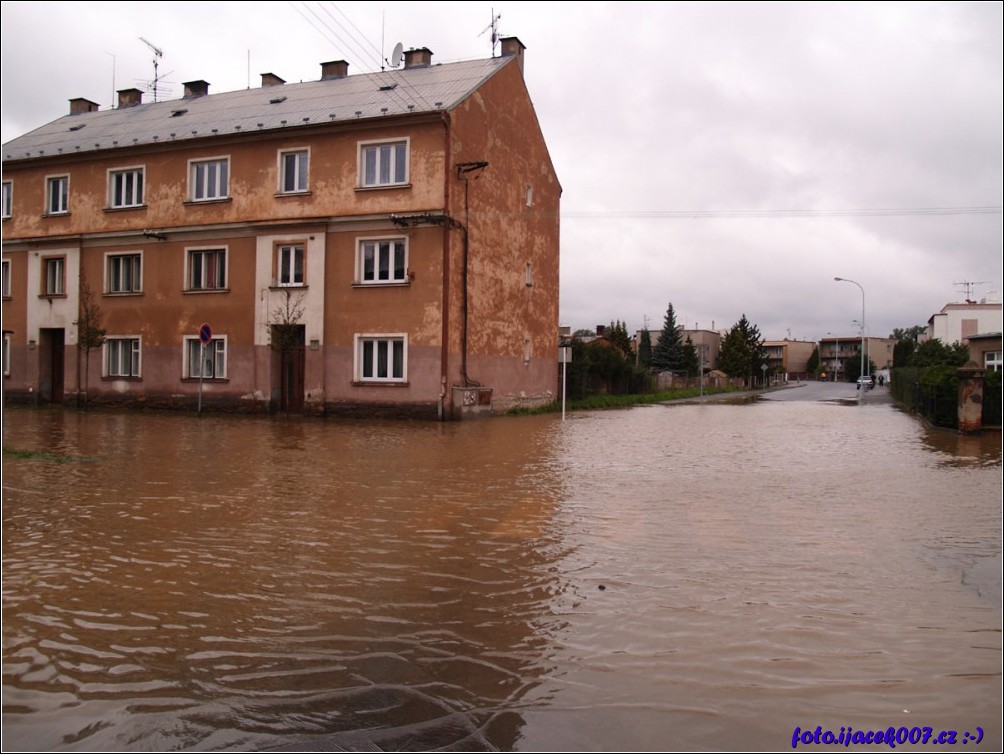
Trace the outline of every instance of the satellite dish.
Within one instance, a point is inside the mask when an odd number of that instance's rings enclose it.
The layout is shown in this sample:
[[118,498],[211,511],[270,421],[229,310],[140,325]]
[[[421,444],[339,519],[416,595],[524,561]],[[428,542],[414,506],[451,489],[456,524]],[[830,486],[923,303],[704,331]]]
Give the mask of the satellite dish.
[[401,63],[403,52],[403,44],[399,42],[395,46],[393,50],[390,62],[391,67],[397,68]]

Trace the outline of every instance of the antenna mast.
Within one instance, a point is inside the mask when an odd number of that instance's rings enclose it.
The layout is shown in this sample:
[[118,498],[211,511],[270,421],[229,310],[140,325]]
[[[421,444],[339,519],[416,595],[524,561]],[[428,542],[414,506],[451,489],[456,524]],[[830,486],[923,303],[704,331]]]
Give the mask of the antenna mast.
[[976,303],[972,298],[972,292],[973,286],[980,285],[985,285],[989,284],[988,281],[955,281],[952,285],[959,286],[963,286],[965,289],[966,303]]
[[485,29],[480,32],[478,36],[483,36],[486,32],[491,31],[491,35],[492,57],[494,57],[497,44],[499,37],[498,26],[498,22],[501,18],[501,14],[495,14],[493,8],[491,22]]
[[154,77],[151,86],[154,102],[157,102],[157,92],[159,77],[158,73],[159,59],[164,56],[162,50],[144,38],[139,36],[140,40],[149,47],[154,54],[153,60],[152,61],[154,69]]

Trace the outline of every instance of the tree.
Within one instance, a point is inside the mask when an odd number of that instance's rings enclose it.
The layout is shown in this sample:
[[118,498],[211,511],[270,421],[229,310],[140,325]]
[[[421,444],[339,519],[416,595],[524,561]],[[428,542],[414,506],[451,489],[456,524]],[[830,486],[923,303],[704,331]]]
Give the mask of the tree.
[[573,333],[572,337],[578,339],[595,337],[596,335],[595,331],[588,329],[578,329]]
[[642,330],[638,350],[638,362],[641,368],[646,369],[651,367],[652,351],[651,338],[648,330]]
[[744,313],[738,322],[731,328],[722,342],[719,358],[719,368],[730,377],[742,378],[747,386],[751,386],[755,375],[764,361],[762,349],[763,342],[758,327],[749,322]]
[[701,368],[697,350],[688,334],[683,349],[683,370],[689,379],[693,379],[699,375]]
[[653,370],[677,372],[683,370],[683,345],[680,333],[676,325],[674,308],[671,301],[668,306],[659,340],[652,351],[651,366]]
[[893,367],[901,367],[909,365],[917,346],[915,340],[900,338],[894,346],[893,355]]
[[935,338],[919,344],[909,360],[909,366],[916,367],[926,367],[944,365],[960,367],[965,365],[969,360],[968,348],[963,343],[956,343],[949,346],[945,344],[939,339]]
[[813,350],[807,361],[806,370],[808,373],[812,374],[817,372],[820,364],[820,359],[818,346],[813,348]]
[[916,325],[909,328],[895,328],[889,338],[901,341],[912,341],[916,344],[921,334],[925,333],[927,328],[922,325]]
[[634,354],[633,345],[625,323],[617,320],[609,324],[605,334],[608,340],[617,346],[627,355],[633,358]]
[[[89,372],[89,360],[91,351],[101,347],[105,341],[106,329],[100,327],[102,316],[101,310],[95,299],[92,291],[86,280],[81,278],[79,298],[79,306],[77,323],[78,337],[78,346],[84,355],[83,395],[78,392],[78,405],[81,401],[85,410],[88,402]],[[79,361],[78,363],[78,386],[79,382]]]
[[[855,382],[861,374],[861,357],[860,353],[854,353],[844,360],[843,365],[845,380],[849,382]],[[876,365],[872,359],[868,356],[866,367],[865,374],[874,374],[876,370]]]

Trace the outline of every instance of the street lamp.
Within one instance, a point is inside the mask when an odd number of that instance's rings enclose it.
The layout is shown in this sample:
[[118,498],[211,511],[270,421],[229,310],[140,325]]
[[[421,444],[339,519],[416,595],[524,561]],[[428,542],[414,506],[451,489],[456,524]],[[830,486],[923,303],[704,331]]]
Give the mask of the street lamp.
[[865,333],[865,295],[863,287],[857,282],[852,280],[839,277],[833,279],[838,282],[848,282],[854,284],[860,289],[862,297],[861,335],[861,370],[860,375],[863,379],[865,375],[866,356]]

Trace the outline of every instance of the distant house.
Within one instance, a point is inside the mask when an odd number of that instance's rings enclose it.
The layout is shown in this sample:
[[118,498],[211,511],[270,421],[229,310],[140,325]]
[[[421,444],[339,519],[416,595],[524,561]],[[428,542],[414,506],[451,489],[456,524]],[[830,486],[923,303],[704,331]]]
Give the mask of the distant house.
[[[120,90],[117,108],[104,110],[86,99],[71,100],[70,114],[3,145],[3,306],[6,395],[58,404],[88,385],[92,401],[188,407],[204,389],[206,404],[228,409],[413,414],[452,419],[473,405],[503,410],[515,404],[549,403],[557,393],[557,353],[560,187],[523,76],[525,47],[509,36],[500,57],[435,65],[427,48],[406,51],[403,68],[349,76],[347,61],[322,63],[317,81],[288,84],[272,73],[262,74],[261,87],[210,95],[206,81],[188,81],[182,99],[145,103],[139,90]],[[93,293],[108,335],[84,383],[77,325],[84,285]]]
[[860,354],[863,340],[867,358],[875,365],[876,370],[889,369],[893,363],[893,351],[897,340],[888,338],[867,337],[863,339],[860,335],[848,335],[821,339],[818,346],[820,363],[827,372],[833,375],[836,380],[850,379],[856,376],[846,374],[846,360]]
[[805,379],[809,378],[808,362],[813,352],[817,348],[817,344],[813,342],[783,339],[775,341],[771,340],[765,341],[762,346],[771,374],[778,375],[783,379]]
[[[717,361],[721,346],[721,334],[714,330],[688,329],[682,326],[677,327],[681,337],[681,342],[685,345],[689,337],[694,346],[705,371],[717,369]],[[653,349],[661,337],[662,330],[647,330]],[[635,352],[637,352],[644,330],[638,330],[634,337]]]
[[980,333],[990,333],[1004,331],[1004,315],[1002,315],[1002,303],[984,300],[978,302],[972,301],[946,304],[941,311],[932,315],[929,319],[924,339],[938,339],[947,345],[961,342],[965,339]]
[[969,351],[971,361],[988,371],[1002,371],[1002,333],[998,331],[989,333],[977,334],[967,337],[966,341]]

